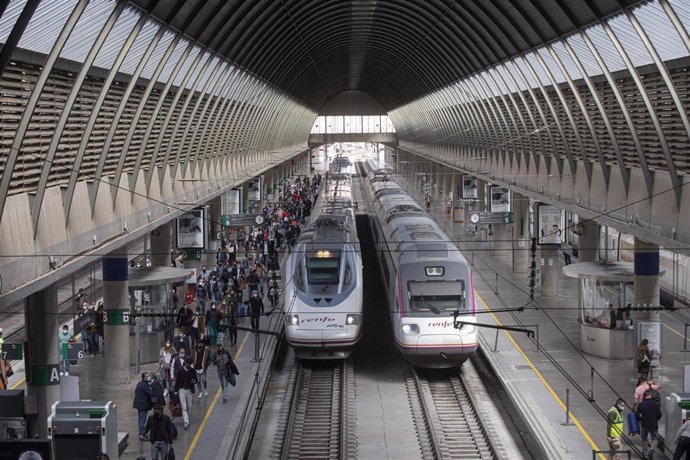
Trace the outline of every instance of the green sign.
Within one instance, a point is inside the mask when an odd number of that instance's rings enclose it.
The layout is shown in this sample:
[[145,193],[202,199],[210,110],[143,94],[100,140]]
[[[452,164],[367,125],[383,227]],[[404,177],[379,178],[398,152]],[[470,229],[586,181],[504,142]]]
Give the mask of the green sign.
[[62,344],[62,357],[66,360],[73,361],[84,358],[84,344],[79,342],[70,342]]
[[129,325],[130,311],[129,309],[114,309],[112,310],[105,310],[103,315],[104,319],[104,325],[116,326]]
[[32,365],[30,368],[30,372],[27,376],[27,382],[35,386],[47,386],[58,385],[60,384],[59,371],[59,365],[55,364],[56,365]]

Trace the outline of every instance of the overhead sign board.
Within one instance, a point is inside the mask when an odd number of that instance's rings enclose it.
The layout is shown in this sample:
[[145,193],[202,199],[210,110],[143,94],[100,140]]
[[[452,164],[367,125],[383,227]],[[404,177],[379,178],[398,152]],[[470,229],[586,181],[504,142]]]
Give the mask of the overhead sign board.
[[247,214],[230,214],[223,216],[223,225],[231,227],[246,226],[256,225],[259,214],[251,213]]
[[[486,212],[484,213],[475,213],[471,217],[478,216],[472,220],[474,223],[484,224],[508,224],[513,222],[513,216],[512,212]],[[473,221],[476,219],[477,223]]]

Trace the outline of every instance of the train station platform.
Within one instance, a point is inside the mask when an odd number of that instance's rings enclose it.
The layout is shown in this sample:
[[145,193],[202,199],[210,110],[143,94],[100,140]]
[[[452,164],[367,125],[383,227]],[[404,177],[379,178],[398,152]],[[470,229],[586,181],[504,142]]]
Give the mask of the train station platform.
[[[212,364],[207,371],[208,395],[198,399],[198,392],[193,395],[192,407],[189,412],[190,422],[190,430],[184,430],[182,418],[176,418],[174,422],[178,430],[178,438],[173,444],[178,459],[202,459],[215,458],[221,450],[221,444],[231,441],[235,431],[227,432],[239,417],[235,411],[246,408],[247,387],[252,385],[260,363],[253,362],[255,342],[253,333],[239,330],[237,344],[234,348],[229,346],[229,340],[224,340],[224,345],[231,354],[240,372],[237,378],[237,386],[231,387],[230,396],[227,403],[223,403],[220,385],[215,368]],[[126,447],[120,458],[132,460],[140,457],[142,445],[145,458],[150,458],[150,442],[138,440],[137,425],[137,412],[132,406],[135,388],[141,374],[133,375],[130,385],[109,386],[105,384],[103,353],[99,356],[87,356],[76,364],[71,366],[70,375],[79,378],[80,400],[112,401],[118,406],[118,431],[127,434],[128,440]],[[24,384],[23,366],[17,368],[10,384],[12,388],[23,388]],[[157,364],[146,364],[141,366],[140,372],[159,372]],[[249,327],[249,318],[240,318],[239,326]],[[110,344],[103,344],[104,349]]]
[[[632,360],[613,360],[594,357],[580,352],[580,325],[578,321],[578,280],[560,275],[558,281],[558,295],[551,297],[541,296],[538,290],[530,304],[527,273],[514,273],[512,267],[512,241],[500,241],[491,237],[486,241],[466,236],[464,223],[456,223],[443,206],[431,211],[437,221],[458,244],[473,268],[478,315],[477,322],[530,329],[536,333],[533,340],[523,333],[479,327],[480,347],[522,413],[529,428],[539,440],[547,458],[596,459],[595,452],[609,450],[606,435],[606,413],[619,396],[631,405],[638,376]],[[661,316],[663,350],[661,364],[654,372],[654,378],[661,383],[662,411],[664,396],[682,392],[683,368],[690,360],[685,352],[683,328],[690,318],[679,312],[663,312]],[[624,450],[631,450],[631,458],[641,458],[641,436],[635,435],[624,438]],[[523,312],[505,311],[529,304]],[[562,253],[559,262],[559,270],[565,264]],[[660,434],[665,435],[662,415]],[[658,450],[654,458],[666,458]],[[673,454],[667,449],[664,454],[669,459]],[[566,418],[566,406],[571,414]]]

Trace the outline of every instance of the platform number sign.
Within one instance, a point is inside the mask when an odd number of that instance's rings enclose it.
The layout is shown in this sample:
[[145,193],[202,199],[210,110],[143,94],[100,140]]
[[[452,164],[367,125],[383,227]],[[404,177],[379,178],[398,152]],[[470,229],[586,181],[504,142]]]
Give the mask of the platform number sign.
[[24,343],[4,343],[2,346],[2,359],[11,360],[9,361],[22,360],[24,357]]
[[62,348],[63,355],[63,359],[66,359],[72,363],[76,363],[77,360],[84,359],[84,343],[77,342],[71,343],[70,342],[63,344],[63,350]]

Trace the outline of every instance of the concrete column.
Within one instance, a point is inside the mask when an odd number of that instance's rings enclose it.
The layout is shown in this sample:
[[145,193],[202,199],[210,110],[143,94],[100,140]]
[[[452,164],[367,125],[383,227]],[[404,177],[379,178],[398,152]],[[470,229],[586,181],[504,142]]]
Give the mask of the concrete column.
[[598,246],[599,244],[600,228],[599,224],[592,220],[586,220],[577,226],[581,228],[581,233],[578,237],[578,262],[593,262],[597,260]]
[[129,315],[130,311],[128,291],[128,265],[126,248],[122,247],[117,252],[105,256],[102,262],[103,278],[103,300],[107,321],[104,326],[105,370],[104,368],[105,380],[108,385],[130,384],[130,354]]
[[542,246],[541,249],[540,260],[541,282],[541,295],[546,297],[557,296],[558,292],[558,281],[560,273],[558,258],[558,246],[554,245],[552,246]]
[[531,261],[531,255],[530,251],[531,243],[531,237],[529,229],[529,198],[521,194],[513,193],[512,203],[511,203],[513,215],[513,231],[512,238],[513,271],[522,273],[528,271]]
[[57,309],[57,288],[53,285],[28,297],[25,312],[25,320],[29,345],[26,360],[26,365],[29,371],[27,375],[27,388],[26,409],[29,420],[29,437],[47,438],[47,420],[53,404],[60,399],[60,395],[58,322]]
[[151,264],[153,267],[164,266],[170,266],[170,255],[172,236],[172,226],[170,222],[160,226],[150,234],[151,258]]
[[[644,241],[636,237],[634,240],[634,270],[635,274],[634,287],[634,304],[639,305],[647,304],[657,306],[660,302],[659,263],[659,246],[655,244]],[[653,317],[644,315],[653,315],[654,319],[659,319],[659,312],[636,312],[636,318],[651,318]]]

